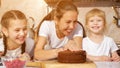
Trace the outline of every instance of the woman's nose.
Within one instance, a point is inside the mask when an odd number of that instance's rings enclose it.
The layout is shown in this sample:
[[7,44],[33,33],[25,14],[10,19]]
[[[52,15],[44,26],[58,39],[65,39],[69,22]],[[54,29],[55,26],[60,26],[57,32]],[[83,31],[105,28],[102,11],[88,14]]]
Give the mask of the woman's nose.
[[69,28],[73,29],[74,27],[74,23],[71,23],[69,26]]

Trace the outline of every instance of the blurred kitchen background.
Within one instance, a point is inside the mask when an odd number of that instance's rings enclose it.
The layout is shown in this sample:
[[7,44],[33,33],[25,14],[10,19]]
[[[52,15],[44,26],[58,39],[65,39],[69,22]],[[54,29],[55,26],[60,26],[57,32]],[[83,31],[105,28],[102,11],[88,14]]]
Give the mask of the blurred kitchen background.
[[[108,29],[106,33],[109,36],[113,38],[117,45],[118,44],[120,47],[120,0],[71,0],[69,1],[73,1],[78,8],[79,12],[79,14],[78,21],[79,21],[84,25],[85,16],[86,12],[87,12],[93,8],[98,8],[104,11],[105,11],[107,20],[107,29]],[[5,11],[16,9],[21,11],[24,12],[28,19],[29,25],[30,28],[34,30],[38,24],[43,18],[43,17],[49,13],[58,1],[61,1],[59,0],[0,0],[0,21],[1,19],[1,18],[4,12],[7,12]]]

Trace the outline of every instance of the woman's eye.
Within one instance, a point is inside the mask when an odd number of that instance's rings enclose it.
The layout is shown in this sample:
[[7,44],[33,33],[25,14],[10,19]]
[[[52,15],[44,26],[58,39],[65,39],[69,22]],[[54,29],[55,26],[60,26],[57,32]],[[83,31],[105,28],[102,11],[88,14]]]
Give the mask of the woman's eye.
[[67,22],[65,22],[69,24],[71,22],[69,21]]
[[19,32],[19,30],[14,30],[17,32]]
[[75,24],[79,22],[78,21],[74,21]]
[[28,28],[24,28],[23,31],[26,31],[27,29]]

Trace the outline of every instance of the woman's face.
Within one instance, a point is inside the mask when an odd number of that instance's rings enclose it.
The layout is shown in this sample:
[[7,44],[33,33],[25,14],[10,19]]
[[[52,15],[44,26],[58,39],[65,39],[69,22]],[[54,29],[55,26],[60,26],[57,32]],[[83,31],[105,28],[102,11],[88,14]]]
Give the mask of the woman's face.
[[26,20],[18,20],[20,19],[15,20],[11,19],[13,20],[10,20],[10,23],[7,31],[7,35],[9,42],[20,45],[24,43],[27,35],[27,24]]
[[75,28],[76,27],[78,14],[76,11],[66,11],[63,15],[61,19],[56,22],[58,23],[56,23],[58,27],[60,33],[65,36],[69,35]]
[[95,33],[102,33],[104,29],[104,22],[103,18],[95,15],[95,16],[89,18],[88,20],[87,27],[90,32]]

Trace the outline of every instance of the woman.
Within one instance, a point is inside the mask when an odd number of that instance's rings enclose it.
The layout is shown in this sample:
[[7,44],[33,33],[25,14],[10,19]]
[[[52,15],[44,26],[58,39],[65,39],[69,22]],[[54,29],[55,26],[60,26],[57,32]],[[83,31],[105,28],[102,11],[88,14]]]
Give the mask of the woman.
[[69,49],[69,50],[74,51],[76,51],[82,49],[82,48],[81,44],[82,45],[81,41],[82,43],[83,31],[82,26],[79,25],[77,19],[78,15],[78,11],[76,6],[71,2],[67,1],[63,1],[59,2],[55,8],[55,9],[52,10],[51,13],[48,14],[44,19],[40,25],[38,33],[38,37],[34,53],[34,58],[37,60],[45,60],[57,58],[58,52]]

